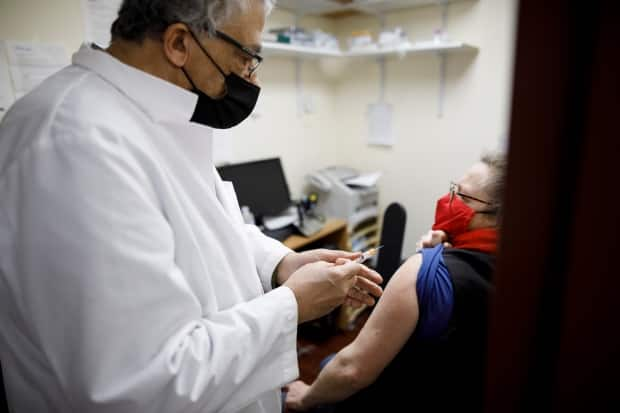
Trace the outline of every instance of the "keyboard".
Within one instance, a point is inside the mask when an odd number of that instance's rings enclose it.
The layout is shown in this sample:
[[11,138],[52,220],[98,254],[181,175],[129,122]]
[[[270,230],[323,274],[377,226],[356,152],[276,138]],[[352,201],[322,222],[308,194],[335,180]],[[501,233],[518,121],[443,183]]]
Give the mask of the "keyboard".
[[282,228],[273,230],[263,229],[263,233],[268,236],[282,242],[292,235],[300,234],[306,237],[309,237],[317,233],[323,229],[324,225],[324,221],[313,217],[305,217],[302,226],[293,224],[286,226]]
[[291,224],[279,229],[272,230],[264,229],[263,232],[264,234],[281,242],[290,236],[295,234],[296,230],[295,226]]

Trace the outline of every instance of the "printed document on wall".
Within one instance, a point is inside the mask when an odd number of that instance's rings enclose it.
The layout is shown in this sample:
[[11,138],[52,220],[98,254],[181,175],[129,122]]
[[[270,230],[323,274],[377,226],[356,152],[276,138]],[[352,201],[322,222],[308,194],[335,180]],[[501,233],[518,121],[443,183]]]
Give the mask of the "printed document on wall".
[[87,41],[92,42],[103,48],[108,48],[111,38],[110,29],[118,14],[122,0],[82,0],[82,10]]
[[14,93],[10,77],[9,66],[7,57],[5,43],[0,41],[0,121],[14,101]]
[[368,107],[368,125],[369,129],[368,144],[372,145],[391,146],[395,144],[395,137],[393,133],[392,117],[393,111],[392,105],[382,102],[371,104]]
[[63,46],[56,44],[51,44],[27,42],[7,41],[5,43],[9,66],[9,70],[16,99],[26,94],[48,77],[70,64],[70,60]]

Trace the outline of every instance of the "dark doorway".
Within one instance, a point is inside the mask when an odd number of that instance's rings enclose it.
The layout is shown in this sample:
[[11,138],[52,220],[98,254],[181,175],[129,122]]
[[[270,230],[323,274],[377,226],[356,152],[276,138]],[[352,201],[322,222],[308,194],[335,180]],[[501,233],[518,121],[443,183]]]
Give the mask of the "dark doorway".
[[548,411],[620,411],[617,389],[620,353],[619,310],[620,273],[615,256],[619,247],[620,223],[618,201],[620,150],[618,120],[620,116],[620,15],[618,1],[521,0],[519,12],[506,205],[492,317],[489,344],[486,408],[487,412]]

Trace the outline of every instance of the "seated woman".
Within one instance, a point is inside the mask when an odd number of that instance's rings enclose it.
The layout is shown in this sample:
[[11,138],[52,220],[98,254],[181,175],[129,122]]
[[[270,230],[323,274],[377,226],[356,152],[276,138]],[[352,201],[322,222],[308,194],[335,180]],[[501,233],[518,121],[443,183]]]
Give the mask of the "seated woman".
[[450,185],[450,192],[438,201],[433,229],[425,241],[437,245],[431,248],[422,248],[404,263],[391,279],[378,303],[356,339],[337,354],[325,367],[311,386],[297,380],[289,385],[286,402],[290,410],[305,411],[319,405],[339,403],[334,406],[336,412],[395,411],[445,411],[453,409],[464,412],[481,411],[484,382],[488,309],[488,302],[493,289],[491,278],[494,270],[498,228],[504,186],[505,162],[503,155],[486,155],[457,182]]

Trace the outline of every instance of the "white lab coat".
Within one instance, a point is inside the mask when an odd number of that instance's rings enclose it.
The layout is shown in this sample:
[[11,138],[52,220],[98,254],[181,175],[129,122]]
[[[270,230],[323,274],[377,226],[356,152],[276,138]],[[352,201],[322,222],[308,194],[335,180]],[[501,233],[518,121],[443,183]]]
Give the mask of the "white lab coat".
[[231,183],[222,182],[212,164],[211,129],[189,122],[197,97],[174,85],[123,64],[106,53],[84,46],[73,58],[74,62],[12,107],[0,127],[0,355],[9,401],[15,412],[275,412],[280,410],[278,387],[298,377],[296,350],[297,305],[293,292],[285,286],[271,291],[270,278],[277,264],[290,250],[243,222]]

